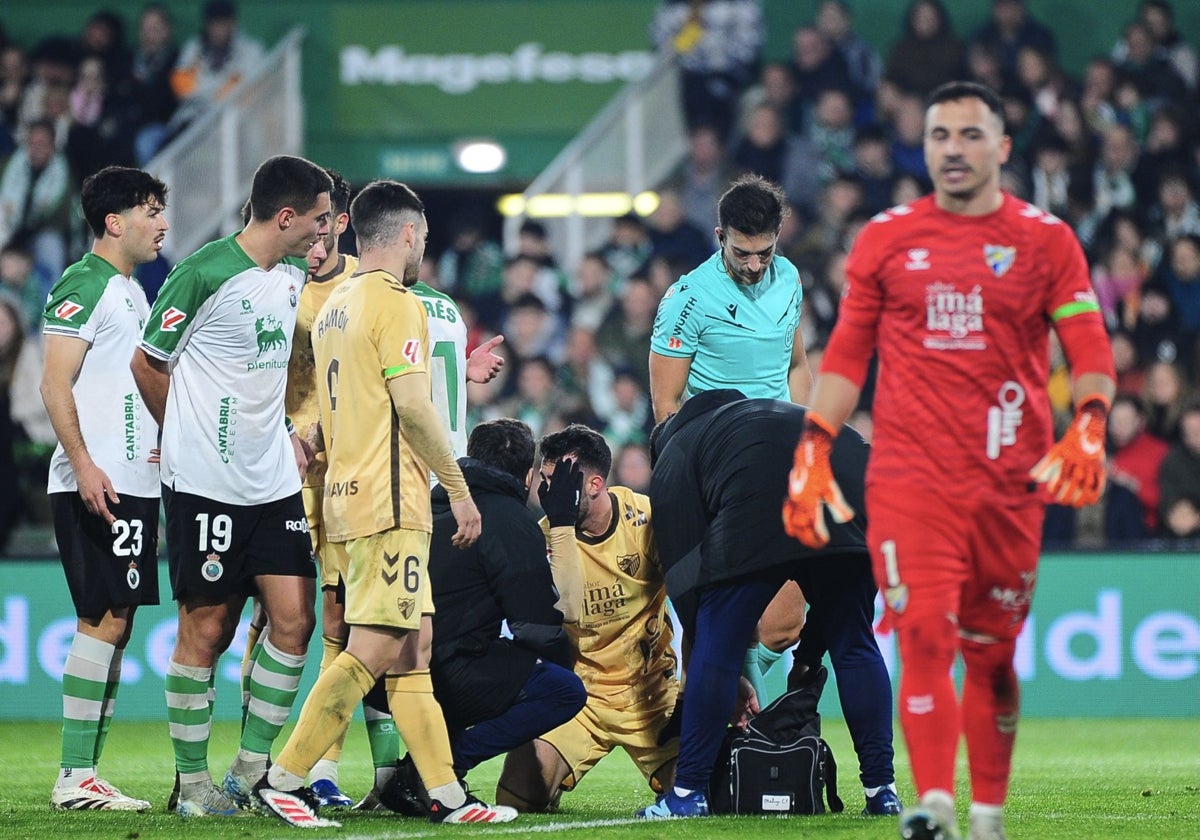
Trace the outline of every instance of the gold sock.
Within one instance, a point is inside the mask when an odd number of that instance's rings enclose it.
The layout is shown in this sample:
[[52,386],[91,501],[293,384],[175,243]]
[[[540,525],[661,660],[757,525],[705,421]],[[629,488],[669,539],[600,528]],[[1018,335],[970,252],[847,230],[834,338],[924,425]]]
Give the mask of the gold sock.
[[429,670],[420,670],[401,675],[388,675],[386,682],[389,706],[398,731],[411,756],[427,790],[457,782],[447,730],[441,709],[434,697]]
[[355,656],[343,651],[319,677],[306,699],[293,732],[275,763],[288,772],[303,779],[336,739],[343,736],[355,709],[375,681],[375,677]]
[[[345,651],[346,641],[322,634],[323,656],[320,668],[322,673],[329,668],[341,652]],[[335,741],[321,758],[334,763],[339,763],[348,727],[344,727]]]

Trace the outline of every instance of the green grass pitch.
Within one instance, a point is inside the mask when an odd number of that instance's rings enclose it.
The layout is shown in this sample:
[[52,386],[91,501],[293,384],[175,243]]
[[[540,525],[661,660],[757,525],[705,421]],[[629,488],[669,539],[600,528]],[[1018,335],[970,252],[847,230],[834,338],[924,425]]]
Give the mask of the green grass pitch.
[[[565,796],[558,815],[526,816],[507,826],[441,826],[380,814],[343,814],[343,828],[304,832],[263,816],[249,814],[229,819],[184,821],[164,810],[174,773],[165,722],[122,722],[119,707],[102,764],[102,775],[131,795],[153,800],[156,810],[146,814],[52,812],[46,803],[58,764],[58,725],[51,723],[0,723],[0,837],[4,840],[93,840],[150,840],[154,838],[252,840],[316,835],[354,840],[431,837],[539,837],[549,835],[586,840],[618,838],[676,838],[686,840],[713,837],[843,840],[890,840],[897,836],[894,819],[858,817],[862,802],[853,752],[842,721],[827,720],[824,730],[839,762],[839,790],[848,807],[845,814],[814,817],[729,817],[650,823],[631,820],[632,812],[649,801],[650,794],[631,762],[620,752],[603,761],[574,793]],[[1021,722],[1007,820],[1011,840],[1197,840],[1200,836],[1200,719],[1149,720],[1033,719]],[[356,720],[349,735],[341,770],[343,790],[356,798],[366,791],[371,777],[363,727]],[[236,723],[217,723],[210,752],[214,775],[220,778],[236,749]],[[495,760],[473,771],[468,781],[490,802],[500,764]],[[912,787],[902,746],[897,744],[898,783],[903,799],[912,800]],[[960,816],[965,817],[967,791],[960,787]],[[965,783],[965,764],[960,756],[960,783]]]

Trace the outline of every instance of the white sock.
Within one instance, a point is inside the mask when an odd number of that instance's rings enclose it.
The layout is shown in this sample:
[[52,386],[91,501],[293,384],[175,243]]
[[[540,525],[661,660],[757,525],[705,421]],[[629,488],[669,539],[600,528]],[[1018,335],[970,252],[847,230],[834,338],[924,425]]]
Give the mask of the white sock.
[[320,780],[327,780],[331,782],[336,786],[339,780],[338,773],[338,763],[327,759],[322,758],[315,764],[310,772],[310,777],[313,781]]
[[688,789],[677,786],[674,786],[673,789],[674,794],[679,797],[686,797],[690,795],[694,792],[693,789]]
[[876,795],[885,788],[889,789],[893,792],[896,792],[896,788],[894,783],[892,783],[887,785],[874,787],[864,787],[864,792],[867,797],[872,797]]
[[466,803],[466,795],[461,782],[455,781],[429,790],[428,793],[431,799],[437,800],[452,810],[459,808]]
[[303,786],[304,782],[304,778],[291,773],[278,764],[271,766],[267,774],[268,783],[271,788],[281,791],[293,791]]

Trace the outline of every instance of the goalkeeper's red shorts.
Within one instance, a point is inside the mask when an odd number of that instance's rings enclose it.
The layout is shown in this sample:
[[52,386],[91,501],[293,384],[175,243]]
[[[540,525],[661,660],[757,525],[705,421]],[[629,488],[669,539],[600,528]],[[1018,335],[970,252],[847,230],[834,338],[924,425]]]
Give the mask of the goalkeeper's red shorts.
[[921,617],[954,615],[961,631],[1007,640],[1019,635],[1033,596],[1045,506],[1034,497],[951,500],[939,494],[903,485],[869,484],[865,493],[868,518],[867,538],[876,582],[888,608],[884,627],[900,627]]

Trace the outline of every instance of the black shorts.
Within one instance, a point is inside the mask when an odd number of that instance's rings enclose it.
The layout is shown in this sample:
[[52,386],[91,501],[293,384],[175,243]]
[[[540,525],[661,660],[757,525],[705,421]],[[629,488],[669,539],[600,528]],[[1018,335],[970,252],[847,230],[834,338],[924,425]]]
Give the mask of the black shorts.
[[167,551],[173,596],[176,600],[197,599],[212,602],[223,601],[234,595],[253,595],[256,591],[254,580],[259,574],[315,578],[316,570],[301,493],[275,501],[254,505],[234,505],[191,494],[173,491],[164,485],[162,490],[167,524]]
[[159,604],[157,567],[159,499],[124,495],[120,504],[107,503],[116,520],[111,527],[99,516],[88,512],[78,492],[56,492],[49,495],[57,544],[77,616],[83,618],[99,618],[114,608]]

